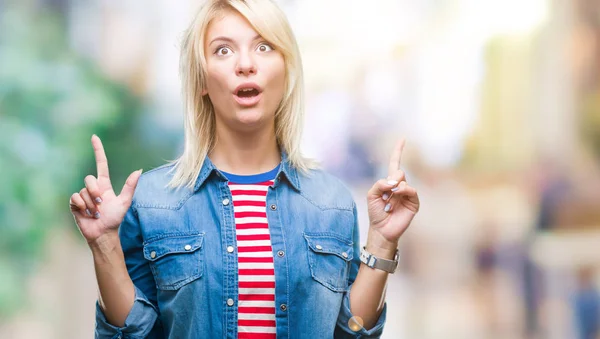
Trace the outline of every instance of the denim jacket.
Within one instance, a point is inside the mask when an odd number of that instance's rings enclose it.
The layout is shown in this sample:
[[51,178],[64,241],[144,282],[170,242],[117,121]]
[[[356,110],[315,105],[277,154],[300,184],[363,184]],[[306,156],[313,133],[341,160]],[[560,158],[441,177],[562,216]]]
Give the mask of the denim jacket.
[[[237,251],[229,252],[226,247],[236,245],[235,223],[228,180],[207,157],[193,189],[172,190],[164,188],[170,178],[168,172],[172,165],[165,165],[147,172],[140,177],[132,204],[120,226],[119,233],[128,271],[135,286],[135,301],[123,327],[116,327],[108,323],[97,302],[95,338],[237,338],[237,306],[238,284]],[[387,304],[373,329],[354,331],[347,325],[351,317],[349,292],[359,269],[359,232],[356,205],[347,187],[333,176],[321,170],[312,170],[306,176],[288,164],[286,152],[281,152],[282,160],[273,184],[267,191],[267,215],[274,258],[276,321],[276,338],[379,338],[385,322]]]

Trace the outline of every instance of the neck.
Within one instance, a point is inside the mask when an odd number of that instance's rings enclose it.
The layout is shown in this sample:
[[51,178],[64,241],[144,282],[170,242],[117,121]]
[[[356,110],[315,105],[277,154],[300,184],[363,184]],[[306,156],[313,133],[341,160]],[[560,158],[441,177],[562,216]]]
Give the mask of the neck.
[[216,143],[209,155],[210,160],[218,169],[229,173],[241,175],[249,175],[263,173],[273,169],[281,162],[281,154],[276,139],[273,124],[261,131],[254,131],[250,133],[244,133],[220,127],[218,123],[216,131]]

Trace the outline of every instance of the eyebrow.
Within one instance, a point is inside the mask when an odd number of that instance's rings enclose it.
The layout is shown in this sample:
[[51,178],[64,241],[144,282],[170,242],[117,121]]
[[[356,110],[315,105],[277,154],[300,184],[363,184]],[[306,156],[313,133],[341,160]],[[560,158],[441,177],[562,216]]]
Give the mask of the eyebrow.
[[[215,38],[208,44],[211,45],[218,41],[222,41],[232,43],[234,43],[234,40],[228,37],[224,36],[219,36]],[[262,36],[258,34],[251,40],[254,41],[255,41],[259,39],[262,39]]]

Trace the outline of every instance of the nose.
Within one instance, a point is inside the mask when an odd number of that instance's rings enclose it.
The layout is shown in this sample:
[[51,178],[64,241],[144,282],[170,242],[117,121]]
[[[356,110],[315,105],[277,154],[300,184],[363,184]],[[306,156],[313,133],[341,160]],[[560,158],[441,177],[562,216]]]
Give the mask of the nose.
[[240,56],[237,63],[236,68],[236,74],[239,76],[247,76],[252,74],[256,74],[256,65],[250,53],[239,53]]

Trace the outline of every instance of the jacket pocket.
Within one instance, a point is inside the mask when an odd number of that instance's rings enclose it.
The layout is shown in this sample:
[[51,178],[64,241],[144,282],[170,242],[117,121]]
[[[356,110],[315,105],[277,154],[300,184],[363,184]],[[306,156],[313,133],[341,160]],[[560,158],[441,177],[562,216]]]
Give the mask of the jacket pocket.
[[157,288],[163,290],[176,290],[188,283],[202,276],[203,272],[203,263],[202,248],[204,233],[199,234],[175,235],[166,235],[151,239],[144,243],[144,257],[148,260],[155,279]]
[[338,292],[342,292],[346,290],[348,286],[348,278],[351,261],[353,257],[353,242],[349,240],[345,240],[337,234],[329,233],[304,233],[308,248],[308,260],[312,277],[321,284],[333,291]]

